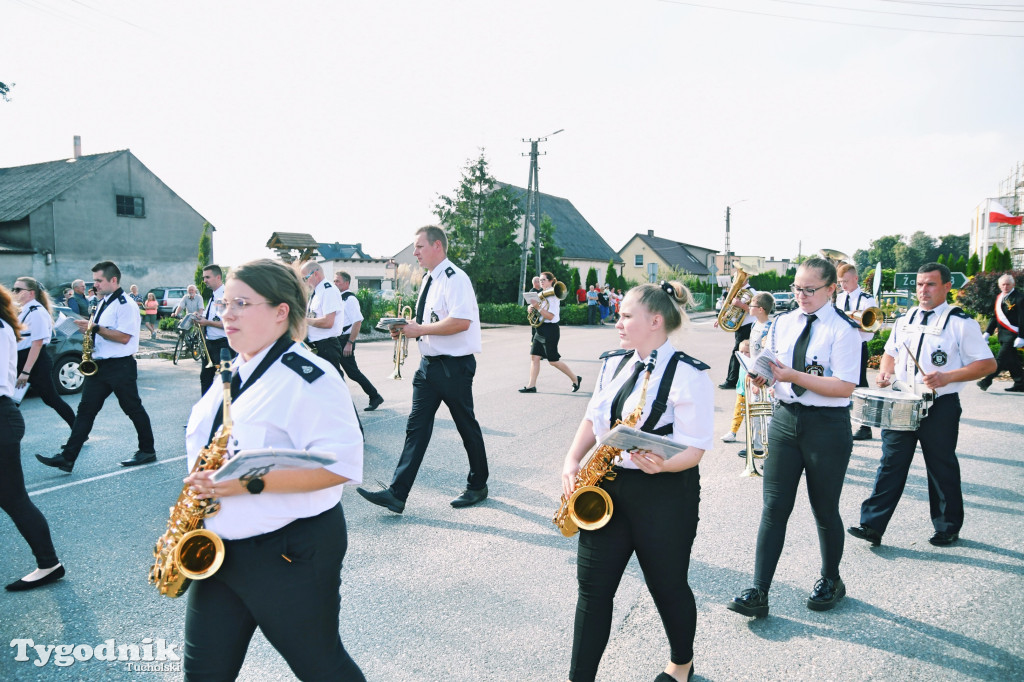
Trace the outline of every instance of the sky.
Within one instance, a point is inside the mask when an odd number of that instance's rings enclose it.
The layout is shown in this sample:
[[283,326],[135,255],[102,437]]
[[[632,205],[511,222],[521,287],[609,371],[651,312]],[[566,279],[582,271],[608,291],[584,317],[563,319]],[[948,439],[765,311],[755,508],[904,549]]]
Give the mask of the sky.
[[310,233],[320,242],[359,243],[373,257],[390,257],[410,243],[415,228],[433,222],[437,196],[453,194],[466,165],[483,151],[497,180],[525,187],[529,178],[529,138],[541,138],[540,191],[569,199],[614,250],[639,231],[724,251],[726,206],[731,207],[731,248],[736,254],[783,258],[828,248],[851,254],[884,234],[967,234],[975,210],[1024,159],[1024,2],[1017,3],[931,2],[920,0],[706,0],[697,3],[662,0],[363,0],[305,1],[0,0],[0,81],[13,85],[10,102],[0,102],[0,168],[71,157],[73,136],[80,134],[85,155],[126,148],[216,227],[214,259],[228,265],[274,254],[264,247],[273,231]]

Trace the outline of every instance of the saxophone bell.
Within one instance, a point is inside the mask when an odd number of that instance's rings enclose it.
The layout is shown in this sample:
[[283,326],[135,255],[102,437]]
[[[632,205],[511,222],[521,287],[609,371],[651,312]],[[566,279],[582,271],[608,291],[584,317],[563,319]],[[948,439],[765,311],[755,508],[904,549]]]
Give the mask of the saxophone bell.
[[85,376],[94,376],[98,371],[98,364],[91,358],[94,350],[95,324],[91,322],[85,332],[82,347],[82,358],[78,366],[78,372]]

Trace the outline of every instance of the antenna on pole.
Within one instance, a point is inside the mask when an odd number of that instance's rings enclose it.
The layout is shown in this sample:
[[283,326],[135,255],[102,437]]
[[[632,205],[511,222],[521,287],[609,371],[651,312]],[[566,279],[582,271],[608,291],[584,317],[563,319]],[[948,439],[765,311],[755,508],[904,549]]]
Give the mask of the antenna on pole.
[[541,219],[538,171],[538,155],[547,155],[538,151],[538,143],[546,141],[550,136],[563,132],[563,128],[545,136],[534,139],[523,138],[522,142],[529,142],[531,146],[530,152],[521,156],[531,156],[526,208],[524,214],[520,285],[518,299],[520,305],[524,303],[523,294],[525,290],[527,263],[529,256],[531,215],[533,218],[535,254],[535,261],[537,273],[541,273],[541,249],[539,228]]

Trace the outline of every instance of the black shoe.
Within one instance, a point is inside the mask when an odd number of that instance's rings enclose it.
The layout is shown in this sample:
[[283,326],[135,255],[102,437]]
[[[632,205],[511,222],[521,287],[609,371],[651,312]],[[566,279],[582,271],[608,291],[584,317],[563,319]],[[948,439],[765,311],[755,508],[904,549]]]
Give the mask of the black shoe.
[[57,568],[42,578],[34,581],[29,581],[19,580],[4,587],[8,591],[23,591],[32,589],[55,582],[65,576],[65,570],[63,565],[58,565]]
[[822,578],[817,581],[811,594],[807,601],[807,605],[809,609],[817,611],[826,611],[835,607],[841,598],[846,595],[846,588],[841,578],[832,579],[828,578]]
[[985,378],[977,382],[977,386],[983,391],[987,391],[992,384],[992,380]]
[[468,507],[483,501],[488,495],[488,491],[486,486],[480,489],[467,489],[457,498],[451,501],[451,507],[458,508]]
[[769,609],[768,596],[766,592],[760,589],[755,587],[743,591],[739,597],[734,598],[731,602],[727,604],[727,608],[744,616],[760,618],[768,615]]
[[869,542],[872,546],[876,547],[881,544],[882,534],[872,528],[862,525],[858,526],[852,526],[847,529],[847,532],[851,535],[855,537]]
[[[662,672],[655,678],[654,682],[676,682],[676,678],[668,674],[669,673]],[[692,663],[687,676],[688,681],[692,679],[694,675],[694,667]]]
[[364,408],[364,411],[373,411],[382,404],[383,404],[384,400],[382,396],[378,395],[370,399],[368,406]]
[[376,505],[384,507],[395,513],[401,514],[404,510],[405,502],[397,498],[388,488],[375,492],[368,491],[358,486],[357,491],[363,498]]
[[870,428],[866,426],[861,426],[857,431],[852,434],[852,439],[856,441],[868,440],[872,439],[872,432]]
[[572,386],[572,391],[573,393],[578,392],[579,389],[581,385],[582,380],[581,376],[577,375],[575,384],[574,382]]
[[1023,386],[1014,385],[1010,387],[1003,390],[1009,392],[1020,392],[1024,393],[1024,386]]
[[726,382],[719,385],[718,388],[728,390],[735,390],[736,386],[736,384],[730,384]]
[[929,540],[930,544],[937,546],[948,546],[958,541],[959,537],[958,532],[950,533],[936,531]]
[[72,473],[74,462],[65,459],[62,453],[52,457],[48,457],[37,454],[35,456],[38,461],[48,466],[58,468],[66,473]]
[[153,462],[157,460],[155,452],[147,452],[139,450],[130,458],[121,461],[119,465],[126,467],[134,466]]
[[536,393],[537,391],[536,387],[524,387],[520,389],[519,390],[520,393]]
[[[754,448],[754,457],[763,457],[764,453],[763,449],[758,449]],[[738,451],[738,456],[741,458],[746,458],[747,454],[747,449],[745,448]]]

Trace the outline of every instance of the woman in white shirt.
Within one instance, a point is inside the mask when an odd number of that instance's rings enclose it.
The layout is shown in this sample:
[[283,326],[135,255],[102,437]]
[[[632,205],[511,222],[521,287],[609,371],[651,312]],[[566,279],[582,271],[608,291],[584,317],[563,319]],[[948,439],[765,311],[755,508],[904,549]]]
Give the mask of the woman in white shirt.
[[20,327],[10,294],[6,288],[0,285],[0,473],[0,506],[10,517],[29,545],[37,562],[37,569],[16,582],[6,585],[7,591],[23,591],[46,585],[64,577],[65,571],[57,558],[46,519],[30,499],[25,486],[21,458],[20,443],[25,431],[22,415],[12,399],[16,382],[17,340]]
[[[216,573],[191,585],[185,626],[184,669],[186,680],[235,680],[257,625],[300,679],[364,680],[362,673],[345,650],[339,634],[340,575],[347,544],[345,519],[340,502],[344,482],[361,480],[363,442],[347,387],[336,370],[301,346],[305,335],[306,292],[296,272],[272,260],[257,260],[231,270],[219,311],[230,347],[239,354],[233,381],[231,452],[271,447],[332,452],[338,461],[318,469],[276,469],[264,474],[214,482],[209,471],[190,474],[185,480],[201,498],[219,498],[221,510],[204,524],[225,541],[224,563]],[[223,385],[213,385],[193,409],[185,435],[189,469],[217,428],[222,407]]]
[[575,682],[593,681],[610,632],[614,594],[628,561],[635,552],[660,615],[671,647],[670,662],[656,679],[660,682],[682,681],[693,675],[692,659],[696,619],[695,599],[687,581],[690,552],[697,528],[700,488],[698,463],[712,444],[714,390],[705,364],[678,351],[668,335],[680,328],[685,318],[684,307],[691,302],[690,292],[678,282],[636,286],[624,296],[617,325],[622,350],[606,353],[597,387],[565,459],[562,476],[563,494],[571,496],[584,456],[618,419],[628,416],[639,403],[645,369],[650,372],[646,401],[638,425],[641,430],[670,437],[686,449],[666,459],[645,451],[624,453],[613,480],[605,480],[601,486],[612,498],[614,513],[605,527],[580,533],[577,566],[579,590],[569,679]]

